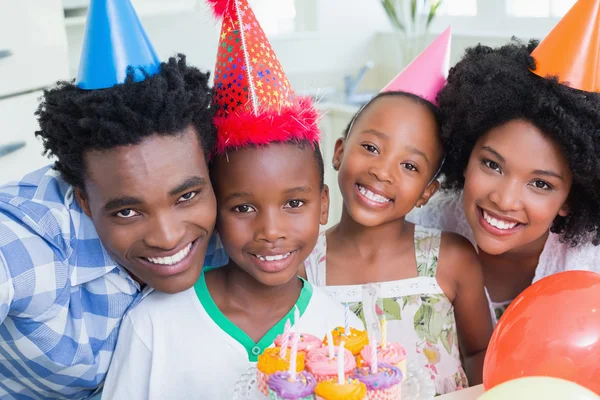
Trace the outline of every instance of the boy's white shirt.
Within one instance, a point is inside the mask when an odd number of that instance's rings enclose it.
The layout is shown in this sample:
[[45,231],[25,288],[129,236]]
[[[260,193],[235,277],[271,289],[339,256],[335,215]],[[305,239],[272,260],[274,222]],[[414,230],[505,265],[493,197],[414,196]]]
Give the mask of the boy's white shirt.
[[[196,291],[192,288],[177,294],[168,294],[153,292],[124,318],[117,345],[105,383],[103,399],[119,400],[176,399],[231,399],[236,381],[255,363],[249,361],[246,348],[226,332],[211,318],[198,299]],[[337,326],[343,326],[345,317],[344,307],[333,300],[322,290],[305,281],[312,287],[312,295],[306,309],[299,319],[299,329],[301,333],[324,337],[328,331]],[[350,311],[349,326],[363,330],[363,323]]]

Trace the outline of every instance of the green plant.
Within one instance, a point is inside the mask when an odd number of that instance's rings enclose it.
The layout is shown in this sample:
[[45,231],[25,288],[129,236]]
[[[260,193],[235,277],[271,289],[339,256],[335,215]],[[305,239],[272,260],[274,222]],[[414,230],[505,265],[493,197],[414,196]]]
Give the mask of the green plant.
[[427,32],[430,25],[434,19],[439,8],[443,0],[379,0],[384,9],[392,26],[397,30],[407,34],[415,34]]

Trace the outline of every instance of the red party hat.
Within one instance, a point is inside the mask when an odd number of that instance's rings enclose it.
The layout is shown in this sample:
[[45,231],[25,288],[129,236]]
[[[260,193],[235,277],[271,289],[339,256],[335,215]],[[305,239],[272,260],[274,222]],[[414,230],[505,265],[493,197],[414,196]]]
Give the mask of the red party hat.
[[283,142],[293,140],[314,142],[319,141],[318,114],[310,98],[296,97],[288,80],[263,30],[246,0],[208,0],[212,7],[216,17],[223,20],[218,48],[217,60],[214,71],[214,100],[217,110],[214,122],[217,128],[217,152],[223,154],[227,149],[255,145],[264,145],[274,142]]

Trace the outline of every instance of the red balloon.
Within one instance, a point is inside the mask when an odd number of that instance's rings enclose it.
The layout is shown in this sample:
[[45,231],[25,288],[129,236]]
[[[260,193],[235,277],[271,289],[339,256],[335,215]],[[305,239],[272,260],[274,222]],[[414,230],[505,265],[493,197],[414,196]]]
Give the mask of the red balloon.
[[560,378],[574,382],[591,390],[600,395],[600,274],[587,271],[567,271],[547,277],[530,286],[515,299],[505,312],[494,331],[488,347],[483,369],[484,387],[487,390],[504,382],[521,377],[536,376],[546,376]]

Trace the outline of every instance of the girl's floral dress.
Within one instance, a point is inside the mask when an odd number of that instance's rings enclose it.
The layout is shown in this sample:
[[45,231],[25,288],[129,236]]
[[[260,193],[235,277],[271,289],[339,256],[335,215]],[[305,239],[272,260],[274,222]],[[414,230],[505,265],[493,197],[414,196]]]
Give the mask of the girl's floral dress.
[[438,395],[450,393],[468,386],[467,378],[462,366],[453,306],[437,283],[436,272],[442,231],[415,225],[415,248],[418,277],[409,279],[360,285],[326,286],[326,240],[325,231],[321,232],[317,245],[305,263],[308,280],[315,285],[320,286],[331,296],[342,303],[348,303],[352,311],[365,322],[366,329],[379,331],[380,321],[384,314],[387,322],[387,336],[389,341],[399,342],[407,351],[407,360],[427,370],[435,384]]

